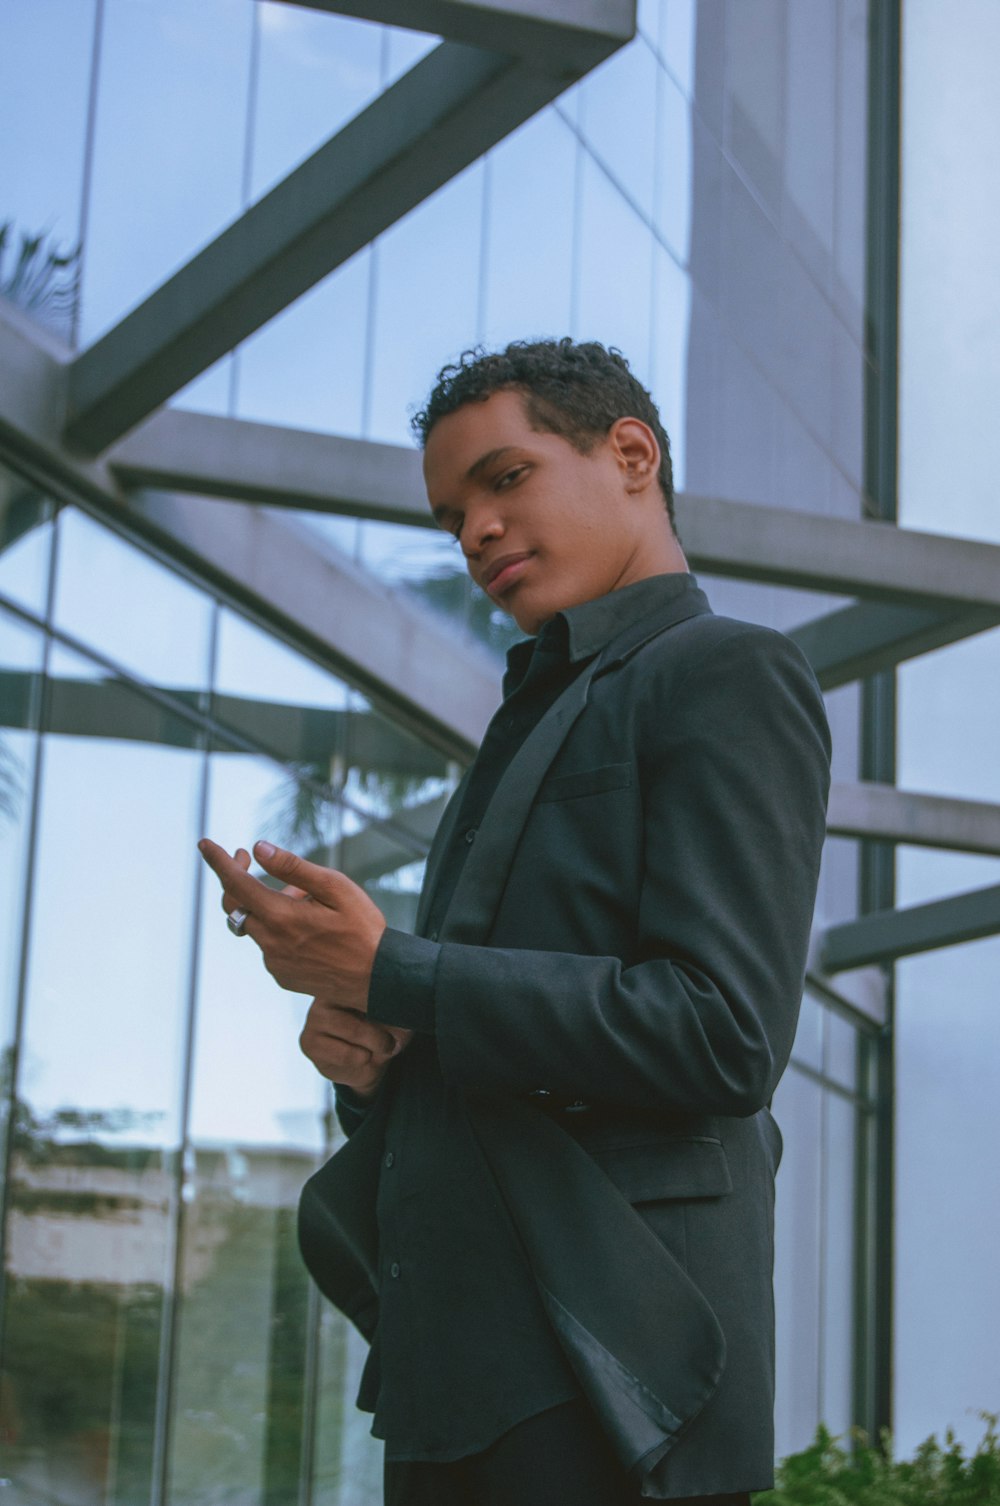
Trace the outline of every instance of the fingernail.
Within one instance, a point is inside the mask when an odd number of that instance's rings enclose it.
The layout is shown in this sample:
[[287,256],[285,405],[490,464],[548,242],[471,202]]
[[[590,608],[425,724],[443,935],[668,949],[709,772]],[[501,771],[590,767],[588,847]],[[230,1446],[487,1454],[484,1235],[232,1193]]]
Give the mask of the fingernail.
[[273,844],[262,840],[256,843],[255,848],[256,853],[264,859],[269,860],[274,856],[276,849]]

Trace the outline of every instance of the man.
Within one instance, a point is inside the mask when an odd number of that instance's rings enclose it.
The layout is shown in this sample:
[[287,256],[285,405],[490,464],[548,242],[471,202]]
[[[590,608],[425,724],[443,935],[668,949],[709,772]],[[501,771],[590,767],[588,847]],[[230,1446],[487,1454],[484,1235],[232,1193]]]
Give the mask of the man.
[[457,539],[472,577],[531,636],[509,654],[503,703],[442,822],[429,859],[414,937],[388,929],[373,903],[351,881],[258,843],[261,866],[297,886],[274,896],[244,872],[250,857],[202,847],[223,881],[231,927],[251,934],[283,987],[314,993],[302,1048],[337,1088],[347,1144],[305,1188],[301,1216],[302,1251],[320,1286],[373,1341],[359,1399],[386,1445],[386,1501],[411,1506],[614,1506],[642,1498],[739,1502],[771,1483],[773,1369],[772,1208],[780,1139],[767,1107],[793,1044],[824,826],[830,745],[820,695],[800,652],[780,633],[714,616],[690,573],[674,528],[669,444],[652,401],[618,353],[568,340],[519,344],[445,368],[417,425],[434,517]]

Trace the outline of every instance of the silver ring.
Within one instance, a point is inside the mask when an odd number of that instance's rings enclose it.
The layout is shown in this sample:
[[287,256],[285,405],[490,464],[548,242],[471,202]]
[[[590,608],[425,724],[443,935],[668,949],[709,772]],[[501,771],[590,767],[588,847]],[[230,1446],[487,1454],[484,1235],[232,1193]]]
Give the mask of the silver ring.
[[233,934],[238,937],[243,937],[246,933],[245,929],[249,916],[248,912],[239,909],[235,909],[226,916],[226,922],[228,927]]

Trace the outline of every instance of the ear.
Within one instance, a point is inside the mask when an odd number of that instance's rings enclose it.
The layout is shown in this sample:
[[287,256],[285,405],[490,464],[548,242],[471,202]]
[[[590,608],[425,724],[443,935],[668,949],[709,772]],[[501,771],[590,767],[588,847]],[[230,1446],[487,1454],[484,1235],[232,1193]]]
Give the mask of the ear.
[[630,493],[638,493],[657,483],[661,455],[658,442],[651,428],[641,420],[630,416],[617,419],[609,430],[608,439],[622,472],[626,491]]

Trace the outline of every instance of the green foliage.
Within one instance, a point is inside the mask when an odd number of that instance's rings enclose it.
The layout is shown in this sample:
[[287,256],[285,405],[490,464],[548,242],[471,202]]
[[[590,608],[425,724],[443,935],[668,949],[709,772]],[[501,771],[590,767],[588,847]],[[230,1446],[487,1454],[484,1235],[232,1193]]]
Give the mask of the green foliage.
[[754,1506],[1000,1506],[1000,1441],[995,1414],[982,1413],[987,1429],[973,1454],[967,1455],[951,1430],[946,1432],[943,1445],[933,1436],[921,1444],[912,1460],[897,1460],[892,1456],[891,1440],[885,1435],[882,1449],[874,1447],[859,1433],[851,1450],[821,1426],[811,1447],[784,1460],[777,1470],[775,1490],[755,1495]]
[[0,223],[0,295],[28,310],[61,333],[68,334],[72,326],[80,294],[81,245],[67,248],[60,246],[46,230],[35,234],[20,232],[20,243],[9,267],[7,254],[13,243],[13,222]]

